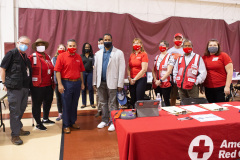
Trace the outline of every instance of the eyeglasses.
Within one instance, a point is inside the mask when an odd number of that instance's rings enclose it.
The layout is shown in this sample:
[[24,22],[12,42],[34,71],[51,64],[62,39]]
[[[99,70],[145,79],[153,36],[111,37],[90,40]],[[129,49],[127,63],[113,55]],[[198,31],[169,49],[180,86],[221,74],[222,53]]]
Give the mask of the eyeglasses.
[[20,42],[19,40],[19,43],[29,46],[29,43]]
[[183,47],[192,47],[192,45],[183,45]]

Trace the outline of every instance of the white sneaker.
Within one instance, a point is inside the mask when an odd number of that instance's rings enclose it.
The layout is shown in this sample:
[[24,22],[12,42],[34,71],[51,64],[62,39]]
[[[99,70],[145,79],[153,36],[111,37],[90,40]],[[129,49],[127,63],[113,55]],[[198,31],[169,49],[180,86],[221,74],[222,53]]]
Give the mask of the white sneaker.
[[100,122],[102,123],[98,124],[97,128],[101,129],[102,128],[106,127],[107,125],[108,124],[104,122]]
[[111,124],[108,129],[108,131],[115,131],[115,129],[114,124]]

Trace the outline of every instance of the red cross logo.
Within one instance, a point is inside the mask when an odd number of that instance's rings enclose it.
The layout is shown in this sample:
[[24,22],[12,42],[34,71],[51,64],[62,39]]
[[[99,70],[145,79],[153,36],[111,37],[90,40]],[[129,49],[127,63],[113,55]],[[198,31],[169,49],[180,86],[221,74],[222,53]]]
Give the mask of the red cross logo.
[[193,152],[197,152],[198,154],[197,158],[203,158],[203,154],[206,152],[209,152],[210,146],[205,146],[205,140],[200,140],[199,142],[199,146],[194,146],[193,148]]
[[209,136],[205,135],[200,135],[196,137],[192,140],[192,141],[189,146],[188,153],[188,154],[191,159],[192,160],[208,160],[211,156],[213,152],[213,149],[214,147],[212,139]]

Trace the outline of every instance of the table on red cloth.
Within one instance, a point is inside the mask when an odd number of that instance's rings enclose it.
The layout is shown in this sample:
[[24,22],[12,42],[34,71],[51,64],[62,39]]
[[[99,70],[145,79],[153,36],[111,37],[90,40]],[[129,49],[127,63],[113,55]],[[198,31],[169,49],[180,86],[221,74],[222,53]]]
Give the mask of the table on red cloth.
[[[231,106],[227,111],[213,111],[197,112],[185,115],[174,116],[164,111],[160,111],[160,117],[146,117],[129,120],[117,119],[114,121],[117,134],[119,150],[119,156],[121,160],[177,160],[189,160],[187,159],[205,160],[209,158],[210,160],[223,159],[235,159],[240,158],[240,116],[239,109]],[[192,115],[209,114],[211,113],[225,119],[223,120],[204,122],[200,122],[194,119],[181,121],[176,119],[183,117],[186,117]],[[235,106],[240,106],[240,102],[229,102],[227,103],[218,103],[219,105],[228,104]],[[112,117],[117,111],[111,111]]]

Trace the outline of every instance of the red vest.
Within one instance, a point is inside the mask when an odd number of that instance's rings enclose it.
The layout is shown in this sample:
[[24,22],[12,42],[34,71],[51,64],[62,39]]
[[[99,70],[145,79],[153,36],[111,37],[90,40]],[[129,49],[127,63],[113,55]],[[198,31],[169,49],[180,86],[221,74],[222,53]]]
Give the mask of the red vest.
[[[157,72],[156,79],[158,80],[160,79],[166,74],[167,70],[168,63],[170,56],[170,54],[166,54],[162,61],[160,63],[159,68],[159,72],[157,69],[157,64],[159,56],[158,56],[156,61],[154,65],[154,70],[156,74]],[[171,86],[171,82],[170,84],[171,79],[170,78],[172,77],[168,76],[165,80],[163,80],[160,86],[162,88],[167,88]],[[153,78],[153,87],[154,89],[158,87],[157,86],[156,87],[155,82]]]
[[183,56],[179,57],[178,62],[178,73],[176,77],[176,81],[177,85],[178,88],[187,89],[192,89],[196,81],[198,73],[199,64],[200,56],[197,54],[195,54],[193,58],[191,60],[187,66],[186,65],[185,60],[185,56]]
[[[42,65],[39,57],[37,53],[35,53],[37,52],[33,53],[33,57],[32,70],[32,80],[33,86],[38,87],[41,85],[42,81]],[[48,56],[50,60],[50,57],[46,54],[44,55]]]

